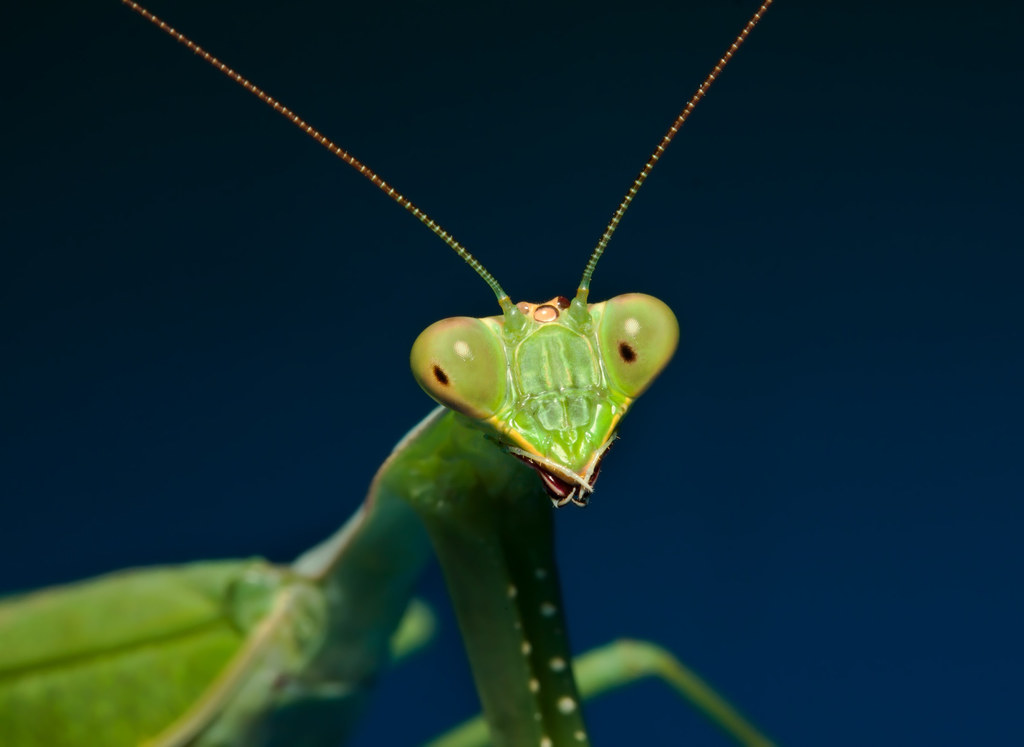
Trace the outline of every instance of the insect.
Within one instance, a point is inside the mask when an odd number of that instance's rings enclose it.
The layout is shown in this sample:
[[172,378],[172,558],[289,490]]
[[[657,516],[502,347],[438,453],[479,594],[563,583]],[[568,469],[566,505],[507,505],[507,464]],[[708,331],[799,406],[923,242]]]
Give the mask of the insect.
[[[568,716],[578,711],[578,700],[567,668],[561,630],[538,628],[538,617],[554,617],[560,602],[551,564],[543,540],[536,540],[541,556],[532,557],[533,542],[521,543],[522,536],[538,537],[549,531],[550,514],[526,510],[541,484],[556,505],[588,503],[598,467],[624,409],[650,382],[670,356],[675,343],[671,313],[654,299],[632,296],[586,311],[587,288],[598,254],[593,257],[574,301],[558,297],[542,304],[513,304],[498,284],[490,282],[503,311],[502,320],[483,323],[455,322],[454,339],[451,326],[431,329],[413,349],[414,368],[426,390],[467,417],[493,421],[487,434],[528,466],[518,464],[452,416],[434,416],[396,454],[396,464],[419,448],[431,456],[444,450],[444,444],[455,443],[477,463],[475,492],[495,488],[502,512],[489,510],[482,525],[469,509],[474,542],[492,530],[497,532],[478,548],[469,547],[445,515],[451,508],[448,502],[416,506],[430,529],[439,555],[448,556],[447,570],[461,611],[474,665],[495,741],[509,744],[584,741],[582,722]],[[542,366],[556,348],[573,350],[579,338],[604,351],[604,363],[587,379],[562,386],[582,392],[609,378],[620,400],[607,403],[559,402],[552,412],[540,388],[523,383],[531,368],[525,365],[506,386],[502,381],[510,354]],[[262,621],[276,615],[279,585],[290,583],[271,569],[247,568],[230,592],[240,603],[236,615],[253,619],[235,622],[256,637]],[[210,726],[207,712],[219,709],[228,694],[203,699],[172,730],[167,740],[189,740]],[[591,411],[592,435],[556,436],[565,429],[546,424],[575,408]],[[508,388],[516,388],[540,402],[540,407],[504,412]],[[543,712],[539,725],[532,724],[530,704],[537,689],[558,694],[543,707],[557,707],[557,712]],[[522,627],[493,625],[496,618],[521,596],[534,598],[516,603]],[[301,582],[295,592],[301,620],[321,615],[315,596],[304,602]],[[508,554],[494,571],[482,578],[492,548],[506,544]],[[485,377],[462,368],[467,358],[490,363],[496,376]],[[504,659],[529,663],[527,674],[508,681],[504,673],[517,667]],[[300,571],[323,564],[324,552],[315,552],[299,562]],[[435,486],[447,479],[462,480],[457,469],[427,475]],[[295,683],[275,676],[255,688],[286,689]],[[406,599],[409,590],[387,578],[385,591]],[[515,651],[511,657],[496,642],[506,633]],[[484,627],[475,630],[473,619],[489,604]],[[335,698],[334,680],[325,679],[324,698]],[[243,733],[232,720],[222,727],[230,737]],[[547,333],[565,324],[571,336],[563,339]],[[513,354],[494,347],[501,336],[517,351]],[[646,341],[641,333],[651,329],[664,331],[662,337]],[[417,555],[419,539],[409,536],[406,551]],[[379,638],[392,626],[373,620]],[[356,580],[380,589],[370,574]],[[398,603],[383,605],[397,621]],[[551,337],[546,344],[533,350],[532,340]],[[327,656],[350,663],[352,653]],[[416,478],[401,474],[402,488]],[[244,687],[230,677],[226,677],[232,688]],[[525,522],[523,531],[513,531],[517,521]],[[467,493],[466,485],[457,485],[456,493]],[[520,687],[519,695],[510,695],[511,687]],[[386,482],[394,476],[386,471],[381,479]],[[471,577],[457,580],[469,568]],[[519,419],[515,431],[508,422]]]

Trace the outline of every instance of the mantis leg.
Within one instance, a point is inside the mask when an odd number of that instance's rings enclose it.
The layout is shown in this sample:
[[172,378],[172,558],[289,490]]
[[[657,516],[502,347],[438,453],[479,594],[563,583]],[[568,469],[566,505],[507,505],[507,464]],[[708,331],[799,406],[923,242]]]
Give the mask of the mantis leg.
[[[619,639],[574,658],[574,667],[581,696],[588,699],[647,677],[659,678],[687,700],[702,714],[718,726],[738,743],[747,747],[773,747],[774,743],[763,734],[697,674],[679,661],[670,651],[650,642],[628,639]],[[429,743],[427,747],[484,747],[489,744],[487,725],[481,715],[470,719]]]

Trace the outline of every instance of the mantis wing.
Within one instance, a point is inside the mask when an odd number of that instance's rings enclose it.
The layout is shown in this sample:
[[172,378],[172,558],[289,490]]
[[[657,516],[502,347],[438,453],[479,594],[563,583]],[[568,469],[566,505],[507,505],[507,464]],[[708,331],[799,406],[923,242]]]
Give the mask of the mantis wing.
[[[259,628],[266,629],[267,610],[275,605],[282,586],[296,586],[292,596],[303,596],[308,609],[292,613],[316,616],[316,598],[278,569],[257,559],[200,563],[120,572],[83,582],[3,600],[0,611],[0,718],[6,743],[17,746],[76,744],[113,745],[136,744],[165,730],[198,703],[221,701],[255,646],[250,635]],[[297,653],[312,643],[296,635],[293,645]]]

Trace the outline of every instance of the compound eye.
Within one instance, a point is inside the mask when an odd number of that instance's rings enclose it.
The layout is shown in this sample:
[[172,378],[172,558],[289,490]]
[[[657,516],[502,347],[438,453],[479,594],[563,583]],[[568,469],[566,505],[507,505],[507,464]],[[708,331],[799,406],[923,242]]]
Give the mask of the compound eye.
[[439,403],[468,416],[478,419],[488,418],[498,411],[505,401],[507,385],[507,360],[500,335],[478,319],[466,317],[455,317],[435,323],[422,332],[413,344],[410,358],[413,374],[422,388]]
[[672,311],[660,300],[644,294],[624,294],[616,297],[604,303],[599,324],[599,338],[602,356],[612,386],[632,398],[640,396],[668,363],[676,349],[679,333],[678,323]]

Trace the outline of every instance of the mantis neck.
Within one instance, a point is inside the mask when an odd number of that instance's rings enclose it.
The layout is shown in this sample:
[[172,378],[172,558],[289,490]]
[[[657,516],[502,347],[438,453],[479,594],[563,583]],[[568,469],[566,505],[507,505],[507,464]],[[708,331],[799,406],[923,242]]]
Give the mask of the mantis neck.
[[[423,526],[442,565],[485,714],[495,747],[527,745],[584,747],[588,744],[572,669],[553,547],[552,507],[534,471],[504,452],[456,414],[438,407],[400,442],[376,474],[362,508],[335,535],[297,560],[295,570],[322,583],[329,610],[327,645],[317,660],[317,670],[337,676],[339,666],[346,668],[345,682],[366,681],[386,657],[387,641],[397,625],[427,555]],[[359,605],[346,604],[347,599],[360,599]]]
[[583,745],[588,743],[572,668],[553,546],[552,507],[534,471],[509,456],[456,414],[448,412],[431,423],[409,448],[409,457],[383,476],[382,483],[413,486],[404,496],[423,520],[442,565],[494,745]]

